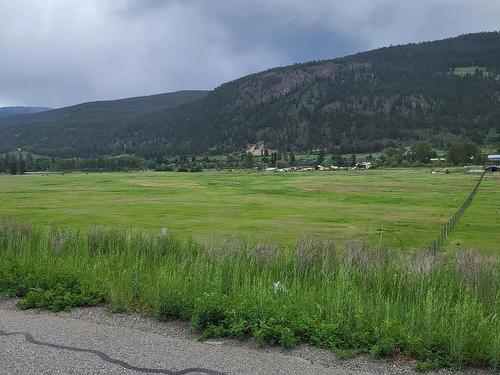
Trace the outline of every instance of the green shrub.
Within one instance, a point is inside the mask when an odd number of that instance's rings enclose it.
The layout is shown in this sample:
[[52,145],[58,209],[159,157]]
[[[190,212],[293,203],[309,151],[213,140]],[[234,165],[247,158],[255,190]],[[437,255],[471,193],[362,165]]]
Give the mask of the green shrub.
[[209,329],[213,329],[213,327],[222,325],[225,319],[226,305],[228,302],[228,296],[205,293],[197,299],[193,311],[190,326],[197,331],[203,331]]
[[45,286],[45,288],[34,288],[29,290],[20,300],[17,305],[20,309],[39,308],[46,308],[55,312],[63,310],[67,311],[74,307],[81,307],[96,306],[103,300],[103,296],[99,293],[95,291],[87,290],[80,285],[76,279],[68,275],[66,275],[58,279],[53,286]]
[[425,372],[438,370],[441,366],[438,360],[434,360],[430,361],[418,361],[415,366],[416,371]]

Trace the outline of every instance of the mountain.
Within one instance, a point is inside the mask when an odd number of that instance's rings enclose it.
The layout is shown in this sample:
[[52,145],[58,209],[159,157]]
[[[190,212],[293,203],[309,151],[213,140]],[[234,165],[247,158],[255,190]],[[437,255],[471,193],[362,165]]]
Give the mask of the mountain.
[[262,141],[272,148],[282,150],[308,151],[320,148],[343,152],[358,152],[377,151],[385,147],[426,139],[438,146],[452,140],[470,140],[479,144],[500,141],[500,32],[490,32],[464,35],[444,40],[388,47],[335,59],[281,67],[255,74],[224,84],[207,94],[201,92],[195,99],[145,112],[125,101],[115,102],[123,111],[108,109],[108,103],[101,103],[101,111],[84,111],[93,103],[33,115],[21,116],[0,120],[0,152],[20,147],[40,153],[63,156],[131,153],[149,157],[178,153],[225,153],[244,149],[246,145]]
[[0,120],[0,152],[12,150],[20,147],[33,152],[44,155],[68,157],[73,156],[95,156],[105,154],[119,154],[127,151],[125,142],[120,141],[128,129],[137,123],[140,118],[149,114],[175,107],[206,96],[207,91],[181,91],[177,92],[116,100],[91,102],[35,114],[23,115]]
[[44,107],[29,107],[19,106],[16,106],[12,107],[0,107],[0,119],[12,116],[23,114],[29,114],[42,112],[50,110],[50,108]]

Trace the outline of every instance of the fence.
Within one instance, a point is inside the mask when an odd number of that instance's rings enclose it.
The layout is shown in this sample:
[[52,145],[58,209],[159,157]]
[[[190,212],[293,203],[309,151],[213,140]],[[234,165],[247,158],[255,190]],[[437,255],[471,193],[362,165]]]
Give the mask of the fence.
[[440,232],[437,237],[430,246],[433,251],[438,251],[442,248],[449,235],[466,210],[469,206],[473,199],[476,195],[482,181],[486,174],[486,171],[481,174],[479,179],[474,188],[458,210],[454,214],[449,220],[445,226]]

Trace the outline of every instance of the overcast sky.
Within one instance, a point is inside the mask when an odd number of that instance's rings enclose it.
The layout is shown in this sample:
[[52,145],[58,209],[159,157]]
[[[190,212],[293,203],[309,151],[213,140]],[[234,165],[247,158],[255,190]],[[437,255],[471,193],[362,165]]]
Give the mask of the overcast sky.
[[135,96],[186,89],[211,89],[226,81],[271,67],[312,60],[331,58],[386,45],[438,39],[470,32],[500,30],[500,0],[215,0],[0,0],[0,105],[29,105],[59,107],[85,101]]

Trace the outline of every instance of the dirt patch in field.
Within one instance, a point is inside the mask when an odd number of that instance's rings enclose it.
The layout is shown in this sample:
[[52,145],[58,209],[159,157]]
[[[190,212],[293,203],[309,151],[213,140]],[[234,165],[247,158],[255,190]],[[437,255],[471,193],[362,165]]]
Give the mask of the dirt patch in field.
[[165,188],[172,189],[197,189],[206,188],[203,185],[191,182],[162,182],[147,180],[133,180],[129,183],[143,187]]

